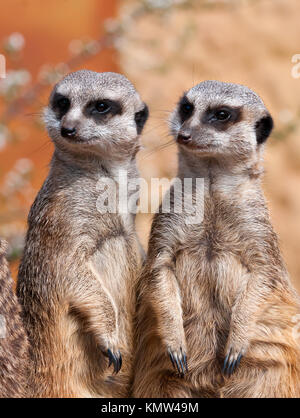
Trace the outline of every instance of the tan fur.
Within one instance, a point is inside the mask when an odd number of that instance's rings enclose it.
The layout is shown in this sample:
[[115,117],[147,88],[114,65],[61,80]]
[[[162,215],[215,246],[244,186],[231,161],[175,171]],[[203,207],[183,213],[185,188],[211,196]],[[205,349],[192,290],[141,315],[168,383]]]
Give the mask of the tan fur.
[[[134,226],[134,214],[102,213],[95,208],[99,197],[99,180],[109,178],[118,191],[117,168],[122,168],[130,178],[138,178],[135,156],[139,146],[134,116],[144,106],[134,88],[126,78],[118,74],[80,71],[69,75],[56,86],[51,97],[57,92],[71,99],[71,106],[64,116],[58,117],[52,109],[51,101],[45,113],[47,128],[56,148],[51,164],[50,172],[31,209],[28,220],[29,226],[24,254],[19,273],[17,290],[24,307],[24,317],[31,344],[31,354],[34,365],[29,378],[33,397],[124,397],[128,395],[132,361],[132,339],[133,289],[141,257]],[[115,116],[106,115],[103,120],[88,113],[91,100],[108,99],[121,102],[122,112]],[[116,354],[121,350],[123,365],[119,374],[113,374],[113,368],[108,368],[107,349]],[[65,139],[60,133],[61,126],[76,126],[79,140]]]
[[[258,96],[246,87],[216,82],[204,82],[192,89],[185,95],[195,108],[191,117],[184,121],[179,119],[179,104],[171,120],[171,130],[179,144],[179,178],[204,178],[204,222],[192,225],[186,223],[186,213],[157,213],[153,222],[146,264],[139,279],[136,333],[137,345],[133,391],[134,397],[300,397],[300,357],[299,336],[294,331],[300,318],[299,299],[290,282],[279,251],[277,238],[272,228],[262,192],[260,179],[263,145],[256,142],[256,122],[268,114]],[[233,125],[215,130],[211,124],[204,124],[204,115],[211,107],[223,105],[242,107],[242,117]],[[189,371],[182,377],[175,371],[168,356],[168,350],[183,360],[182,353],[187,353]],[[236,359],[239,353],[243,354],[240,364],[230,377],[222,372],[224,360],[231,348],[231,359]],[[179,139],[182,133],[191,136],[190,144],[184,145]],[[174,202],[174,191],[170,190]]]
[[20,315],[21,309],[13,290],[13,281],[10,275],[7,261],[5,255],[7,248],[7,244],[0,238],[0,332],[0,398],[17,398],[27,396],[27,375],[29,363],[28,362],[28,343]]

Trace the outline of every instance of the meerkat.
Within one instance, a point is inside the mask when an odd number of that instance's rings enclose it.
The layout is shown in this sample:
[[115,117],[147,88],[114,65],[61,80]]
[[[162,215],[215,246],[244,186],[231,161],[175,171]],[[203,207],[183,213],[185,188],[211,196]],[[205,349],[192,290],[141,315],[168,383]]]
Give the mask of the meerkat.
[[[139,137],[148,116],[148,109],[133,86],[124,75],[109,72],[104,73],[82,70],[68,75],[55,86],[44,114],[45,124],[55,147],[49,174],[36,198],[28,216],[28,230],[24,252],[18,275],[17,294],[24,308],[24,319],[31,344],[31,356],[34,364],[29,379],[33,397],[126,397],[131,379],[132,347],[132,319],[134,308],[134,286],[141,259],[140,247],[135,230],[135,215],[129,211],[120,213],[119,209],[105,211],[99,208],[98,201],[102,191],[102,184],[115,187],[117,195],[119,191],[119,169],[129,180],[139,178],[135,157],[140,145]],[[108,198],[115,194],[112,188],[105,188]]]
[[299,298],[291,284],[279,250],[277,238],[271,225],[267,208],[261,187],[262,163],[264,145],[273,127],[272,118],[258,95],[245,86],[215,81],[205,81],[195,86],[183,95],[170,119],[170,130],[178,145],[179,159],[178,180],[203,178],[203,187],[191,187],[192,202],[196,201],[196,192],[202,190],[202,217],[199,223],[187,222],[186,209],[175,211],[176,196],[174,185],[167,196],[171,203],[171,213],[165,213],[160,209],[153,219],[147,259],[138,283],[138,301],[136,317],[136,370],[132,393],[137,397],[300,397],[300,349],[296,322],[300,320]]
[[28,341],[21,318],[21,308],[13,289],[13,281],[10,274],[8,264],[6,257],[7,248],[7,244],[4,240],[0,238],[0,398],[18,398],[27,396],[28,350]]

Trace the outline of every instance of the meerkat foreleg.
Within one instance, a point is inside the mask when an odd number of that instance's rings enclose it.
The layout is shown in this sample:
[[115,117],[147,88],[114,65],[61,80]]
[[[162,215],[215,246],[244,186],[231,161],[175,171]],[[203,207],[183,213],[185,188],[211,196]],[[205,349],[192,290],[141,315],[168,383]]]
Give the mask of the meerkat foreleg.
[[251,333],[255,324],[255,314],[259,306],[267,292],[268,287],[264,284],[262,276],[260,279],[257,275],[249,273],[249,277],[242,289],[240,289],[232,308],[231,320],[229,333],[225,350],[225,358],[223,368],[223,373],[229,377],[237,368],[242,358],[246,353],[250,343]]
[[118,332],[117,309],[108,291],[101,282],[101,278],[93,270],[92,266],[87,266],[86,272],[81,273],[85,275],[84,280],[81,280],[77,287],[72,291],[70,301],[70,307],[79,317],[83,319],[87,331],[93,335],[103,354],[109,358],[109,363],[108,367],[113,364],[115,373],[118,373],[122,365],[122,357],[118,345]]
[[181,302],[180,290],[171,264],[167,261],[168,257],[160,254],[157,258],[153,271],[153,277],[150,283],[151,289],[150,295],[153,303],[150,302],[155,312],[158,323],[158,330],[174,368],[182,375],[188,370],[187,364],[186,343],[182,317],[183,317]]

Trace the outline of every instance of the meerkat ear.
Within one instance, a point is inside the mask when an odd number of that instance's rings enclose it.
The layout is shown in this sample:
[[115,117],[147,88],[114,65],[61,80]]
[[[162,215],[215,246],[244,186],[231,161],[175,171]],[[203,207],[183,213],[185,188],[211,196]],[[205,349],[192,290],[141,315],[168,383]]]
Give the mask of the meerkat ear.
[[136,113],[135,114],[135,120],[137,128],[137,132],[139,136],[140,135],[148,118],[149,114],[149,110],[147,105],[144,102],[144,108],[140,111]]
[[257,142],[259,144],[261,144],[265,142],[269,136],[272,130],[274,125],[272,117],[268,115],[263,117],[258,121],[257,122],[255,128],[256,132]]

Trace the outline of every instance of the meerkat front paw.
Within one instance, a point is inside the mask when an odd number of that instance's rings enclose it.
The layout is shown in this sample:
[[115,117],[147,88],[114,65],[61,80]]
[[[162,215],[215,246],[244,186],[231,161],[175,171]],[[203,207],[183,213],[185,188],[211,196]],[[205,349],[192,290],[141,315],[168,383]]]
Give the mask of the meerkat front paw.
[[120,350],[117,350],[115,351],[109,348],[108,347],[107,354],[107,355],[109,359],[108,369],[113,363],[114,369],[114,373],[116,373],[117,374],[120,370],[122,366],[122,356]]
[[185,352],[181,346],[178,350],[171,349],[169,346],[168,351],[168,353],[173,366],[175,370],[177,370],[180,375],[180,376],[184,376],[188,371],[187,356]]
[[114,369],[114,373],[116,373],[117,374],[120,370],[122,366],[122,356],[120,350],[116,347],[118,347],[118,343],[116,335],[112,336],[111,335],[109,339],[108,335],[104,340],[103,336],[100,343],[101,350],[106,357],[108,357],[108,368],[113,364]]
[[237,369],[243,356],[244,356],[247,350],[247,345],[242,346],[238,345],[230,344],[226,350],[226,355],[223,366],[222,373],[226,376],[230,377]]

